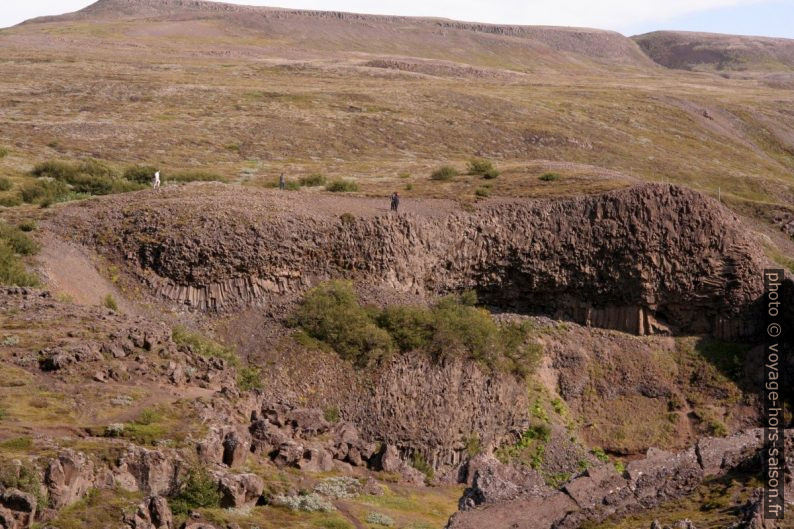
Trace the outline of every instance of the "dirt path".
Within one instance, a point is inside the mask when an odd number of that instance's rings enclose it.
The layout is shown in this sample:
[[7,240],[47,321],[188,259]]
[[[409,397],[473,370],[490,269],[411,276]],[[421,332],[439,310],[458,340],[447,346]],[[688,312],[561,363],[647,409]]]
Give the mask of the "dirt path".
[[345,518],[346,518],[354,525],[355,529],[367,529],[367,527],[360,522],[353,514],[348,505],[341,501],[337,501],[334,505]]
[[48,230],[42,230],[42,235],[38,239],[41,245],[41,251],[38,257],[38,269],[47,287],[56,295],[67,297],[76,304],[85,305],[101,305],[105,297],[109,294],[114,297],[121,311],[128,314],[136,312],[133,305],[126,301],[120,291],[106,278],[99,273],[94,260],[89,256],[87,251],[63,240]]

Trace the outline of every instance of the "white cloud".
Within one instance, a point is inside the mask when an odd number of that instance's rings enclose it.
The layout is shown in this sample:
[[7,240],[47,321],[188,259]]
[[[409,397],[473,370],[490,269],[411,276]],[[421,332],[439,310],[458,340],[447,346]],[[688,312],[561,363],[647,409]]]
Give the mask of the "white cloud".
[[[763,0],[543,0],[323,0],[231,0],[230,3],[266,5],[295,8],[422,16],[435,16],[465,20],[500,23],[585,26],[619,30],[638,24],[666,20],[673,17],[710,9],[756,3]],[[90,4],[92,0],[29,0],[22,2],[11,0],[0,0],[4,4],[0,12],[0,27],[10,25],[31,17],[62,13],[79,9]]]

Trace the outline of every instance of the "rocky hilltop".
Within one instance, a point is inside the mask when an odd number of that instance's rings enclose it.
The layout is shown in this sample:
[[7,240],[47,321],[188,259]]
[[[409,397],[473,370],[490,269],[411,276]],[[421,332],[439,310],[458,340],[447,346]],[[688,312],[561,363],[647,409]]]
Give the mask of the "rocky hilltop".
[[423,200],[401,215],[381,214],[374,200],[300,195],[293,198],[271,192],[240,192],[221,186],[206,186],[189,190],[168,190],[156,196],[148,192],[124,199],[124,208],[113,199],[85,208],[73,208],[66,215],[85,241],[96,244],[146,282],[159,299],[198,310],[223,311],[251,305],[265,305],[281,295],[300,292],[325,279],[340,276],[422,297],[475,288],[483,301],[501,309],[551,315],[591,325],[643,334],[675,332],[711,333],[725,338],[751,335],[755,328],[754,303],[762,292],[763,253],[747,235],[736,217],[720,204],[693,191],[674,186],[644,185],[600,195],[556,200],[504,200],[484,202],[470,212]]

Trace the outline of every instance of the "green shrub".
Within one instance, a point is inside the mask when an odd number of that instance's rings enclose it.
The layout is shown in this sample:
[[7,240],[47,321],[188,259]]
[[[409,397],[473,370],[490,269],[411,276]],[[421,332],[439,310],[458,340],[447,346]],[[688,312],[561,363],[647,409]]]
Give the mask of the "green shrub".
[[149,184],[153,181],[155,172],[158,171],[156,167],[144,165],[135,165],[126,168],[122,177],[129,181],[141,184]]
[[216,481],[206,469],[202,468],[194,468],[189,471],[187,478],[176,495],[169,503],[174,514],[181,515],[185,515],[190,511],[199,508],[216,508],[220,506],[221,496]]
[[301,183],[297,181],[293,180],[286,180],[284,189],[290,191],[299,191],[301,187]]
[[492,179],[499,176],[499,171],[494,167],[493,163],[489,160],[481,158],[474,158],[469,161],[467,171],[471,175],[479,175],[487,179]]
[[112,294],[108,293],[103,299],[102,306],[116,312],[119,310],[118,304],[116,300]]
[[406,179],[410,177],[411,175],[409,172],[405,171],[404,172],[400,172],[398,175],[398,177],[402,179]]
[[240,390],[245,391],[263,388],[262,383],[260,369],[253,367],[245,367],[238,370],[237,381],[237,385]]
[[558,173],[552,172],[547,172],[540,176],[539,178],[541,181],[548,182],[556,181],[560,179],[560,175]]
[[375,364],[389,357],[394,348],[393,340],[386,331],[376,325],[369,312],[359,305],[356,295],[350,282],[337,280],[328,282],[310,290],[303,299],[295,314],[293,323],[301,327],[308,335],[329,345],[342,357],[361,367]]
[[347,212],[340,215],[340,221],[344,224],[352,224],[355,220],[355,216],[352,214],[348,212]]
[[38,252],[39,247],[27,234],[17,227],[13,227],[0,220],[0,241],[4,242],[15,253],[21,255],[32,255]]
[[5,177],[0,177],[0,191],[6,191],[10,190],[13,186],[13,183],[9,178]]
[[31,232],[37,230],[37,225],[35,221],[31,220],[26,220],[19,223],[18,228],[20,230],[23,232]]
[[488,188],[480,187],[475,190],[475,196],[485,198],[490,196],[490,191]]
[[299,178],[299,182],[301,186],[310,187],[322,186],[326,184],[326,177],[319,173],[314,173],[307,176],[303,176]]
[[[37,164],[30,173],[34,176],[40,178],[48,178],[69,185],[68,189],[75,193],[91,195],[102,195],[126,192],[141,189],[141,185],[118,177],[114,169],[104,163],[97,160],[90,159],[77,163],[73,163],[62,161],[50,161]],[[23,199],[27,202],[55,202],[59,201],[56,197],[52,197],[48,200],[40,200],[36,197],[27,200],[23,195]],[[66,195],[65,191],[61,190],[56,194],[60,196]],[[31,188],[31,192],[36,193],[36,190]]]
[[190,331],[182,326],[177,326],[172,331],[172,338],[177,345],[188,347],[195,353],[205,357],[212,357],[224,359],[233,366],[239,365],[239,359],[232,348],[224,346],[195,332]]
[[213,172],[201,170],[186,170],[162,176],[163,181],[170,181],[186,183],[186,182],[203,181],[205,182],[210,181],[226,182],[227,178],[219,174]]
[[430,176],[431,180],[442,181],[449,181],[460,173],[452,166],[442,166],[432,172]]
[[331,406],[324,409],[324,419],[330,423],[337,423],[340,418],[340,412],[338,407],[334,406]]
[[393,527],[395,523],[393,519],[389,516],[384,514],[375,512],[372,512],[367,515],[366,520],[367,523],[375,525],[380,525],[386,527]]
[[0,206],[7,207],[14,207],[18,206],[22,204],[22,198],[18,195],[11,195],[9,196],[0,197]]
[[474,433],[466,439],[466,450],[468,457],[472,458],[480,454],[482,449],[480,439],[478,434]]
[[1,159],[7,156],[9,152],[7,148],[1,147],[0,148],[0,159]]
[[68,200],[73,196],[66,183],[56,180],[42,180],[23,185],[20,190],[20,198],[27,203],[47,205]]
[[354,192],[358,190],[358,186],[356,182],[348,180],[339,179],[330,182],[325,186],[325,190],[331,192]]
[[33,442],[31,437],[24,436],[22,437],[11,438],[0,442],[0,449],[8,450],[13,451],[29,451],[33,446]]
[[468,292],[461,295],[444,297],[430,308],[414,306],[394,306],[381,310],[361,307],[350,283],[343,281],[332,281],[318,286],[307,293],[292,319],[292,325],[301,327],[306,336],[328,345],[340,355],[360,366],[377,364],[389,356],[395,347],[402,351],[423,350],[439,358],[449,356],[459,356],[480,362],[489,368],[524,376],[533,370],[542,356],[541,346],[528,339],[531,328],[529,324],[511,324],[499,325],[486,310],[476,307],[476,294]]
[[384,309],[377,319],[377,323],[391,335],[400,350],[405,351],[415,350],[427,347],[433,338],[435,325],[433,313],[424,307],[410,306],[394,306]]
[[411,459],[411,466],[425,475],[426,482],[432,481],[434,477],[434,470],[432,466],[427,462],[425,458],[422,454],[418,452],[414,452]]
[[609,456],[605,453],[603,449],[599,447],[595,447],[591,449],[592,456],[593,454],[599,461],[604,462],[608,462],[609,460]]
[[411,191],[413,188],[413,184],[411,183],[409,183],[405,185],[404,188],[406,191]]
[[14,251],[10,248],[6,242],[0,240],[0,284],[12,286],[24,286],[35,287],[40,285],[37,277],[27,272],[22,262]]

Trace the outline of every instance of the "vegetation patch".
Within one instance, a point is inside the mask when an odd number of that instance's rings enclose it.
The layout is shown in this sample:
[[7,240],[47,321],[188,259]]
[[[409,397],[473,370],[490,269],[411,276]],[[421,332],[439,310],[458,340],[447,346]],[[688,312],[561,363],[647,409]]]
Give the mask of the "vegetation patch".
[[138,190],[143,187],[139,184],[120,177],[113,168],[106,164],[97,160],[91,159],[76,163],[61,161],[49,161],[38,164],[31,170],[31,175],[40,178],[48,178],[68,185],[68,190],[78,194],[91,195],[104,195]]
[[476,307],[476,294],[471,292],[443,297],[430,307],[414,306],[397,306],[381,309],[361,306],[350,282],[344,281],[330,281],[308,291],[292,319],[292,324],[302,329],[307,335],[328,345],[342,357],[361,367],[375,365],[387,359],[396,349],[403,352],[425,351],[437,358],[457,356],[477,361],[490,369],[509,372],[524,376],[533,370],[542,355],[541,347],[529,339],[530,324],[498,324],[486,310]]
[[13,227],[0,221],[0,284],[14,286],[39,286],[39,279],[25,269],[23,258],[37,253],[39,249],[38,245],[22,230],[17,227]]
[[494,166],[492,161],[481,158],[473,158],[468,162],[467,171],[468,175],[477,175],[487,179],[493,179],[498,177],[500,173]]
[[10,190],[13,186],[13,183],[9,178],[5,177],[0,177],[0,191],[6,191]]
[[263,389],[260,370],[254,367],[245,367],[238,370],[237,379],[237,385],[240,390],[245,391],[249,391],[255,389]]
[[219,358],[229,362],[232,366],[236,366],[240,363],[234,349],[222,345],[215,341],[205,337],[199,333],[191,331],[182,326],[177,326],[172,331],[172,338],[177,345],[188,347],[194,352],[204,357]]
[[124,179],[141,184],[151,184],[154,178],[154,175],[157,170],[155,167],[146,165],[135,165],[126,168],[123,174]]
[[216,508],[220,506],[221,496],[216,481],[206,469],[202,468],[193,468],[188,473],[187,477],[176,496],[170,500],[169,504],[174,514],[181,515],[187,514],[192,510],[199,508]]
[[161,178],[163,182],[170,181],[182,183],[195,182],[209,182],[213,181],[220,182],[225,182],[229,179],[217,173],[203,170],[185,170],[169,174],[163,174]]
[[353,192],[358,191],[358,185],[356,182],[342,179],[338,179],[330,182],[325,186],[325,190],[331,192]]
[[558,180],[561,178],[559,174],[554,172],[547,172],[540,176],[539,179],[540,180],[544,182],[553,182]]
[[452,179],[459,174],[458,170],[451,166],[443,166],[431,172],[430,179],[436,181],[448,181]]
[[314,187],[321,186],[325,185],[327,181],[325,176],[319,173],[314,173],[309,175],[300,177],[298,181],[301,186],[310,187]]

